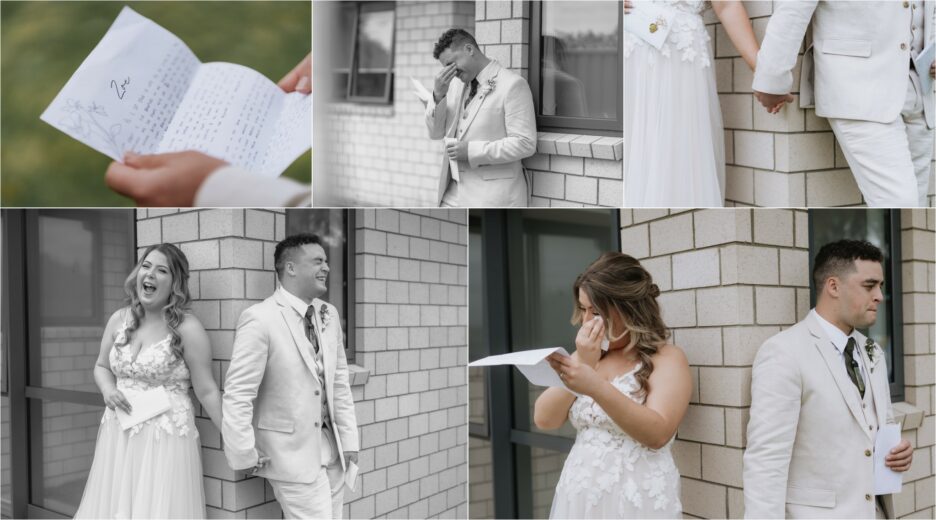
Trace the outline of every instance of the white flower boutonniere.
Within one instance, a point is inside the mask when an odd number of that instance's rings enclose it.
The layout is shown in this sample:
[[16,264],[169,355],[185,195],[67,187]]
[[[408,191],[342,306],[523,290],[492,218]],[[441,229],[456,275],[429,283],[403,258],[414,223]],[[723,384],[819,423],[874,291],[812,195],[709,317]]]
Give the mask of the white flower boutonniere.
[[872,366],[871,370],[873,373],[874,366],[876,366],[878,360],[883,356],[883,351],[872,339],[868,338],[866,340],[865,349],[870,361]]
[[331,316],[328,305],[323,304],[320,309],[320,320],[322,324],[323,329],[328,326]]
[[482,98],[488,95],[493,92],[496,86],[496,78],[492,78],[487,80],[480,90],[480,94]]

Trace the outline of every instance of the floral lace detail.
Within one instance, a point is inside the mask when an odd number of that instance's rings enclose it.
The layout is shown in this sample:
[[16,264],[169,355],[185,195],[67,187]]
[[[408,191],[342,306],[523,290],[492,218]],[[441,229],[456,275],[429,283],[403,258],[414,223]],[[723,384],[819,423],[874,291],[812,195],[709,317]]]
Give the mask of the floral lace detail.
[[[145,390],[160,386],[164,387],[167,391],[171,405],[171,410],[130,428],[131,437],[147,426],[154,426],[159,431],[178,436],[198,435],[194,422],[194,410],[188,391],[190,384],[190,373],[183,359],[176,354],[171,347],[171,335],[153,344],[142,346],[135,359],[128,346],[127,327],[126,322],[115,335],[113,347],[110,352],[109,359],[112,372],[117,376],[117,389],[128,389]],[[107,408],[101,421],[116,420],[116,412]]]
[[655,64],[659,54],[668,59],[675,54],[683,61],[697,64],[701,68],[711,67],[711,57],[709,47],[710,38],[701,15],[705,7],[705,2],[700,0],[640,0],[666,4],[669,8],[669,21],[671,28],[666,40],[658,52],[648,43],[636,35],[625,32],[624,48],[625,60],[637,47],[643,47],[650,51],[648,60],[651,65]]
[[[619,518],[633,517],[640,512],[678,516],[681,511],[679,496],[679,475],[670,451],[672,440],[659,450],[650,449],[637,442],[623,431],[591,397],[581,395],[570,408],[570,420],[577,431],[575,443],[567,459],[557,486],[556,496],[571,498],[584,493],[588,508],[594,508],[603,502],[612,502]],[[615,378],[610,383],[623,394],[638,403],[643,402],[635,375],[639,365],[632,370]]]

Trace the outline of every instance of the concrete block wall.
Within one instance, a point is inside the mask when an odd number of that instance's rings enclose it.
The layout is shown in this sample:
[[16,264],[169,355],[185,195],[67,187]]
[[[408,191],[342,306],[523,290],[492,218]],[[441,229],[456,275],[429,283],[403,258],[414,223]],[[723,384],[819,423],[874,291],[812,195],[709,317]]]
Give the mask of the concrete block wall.
[[[530,175],[528,182],[532,181],[531,206],[548,207],[623,206],[623,138],[592,135],[585,133],[560,133],[540,131],[538,135],[537,153],[523,162]],[[529,66],[530,46],[539,44],[530,40],[530,1],[477,0],[475,12],[476,38],[486,56],[495,59],[505,67],[529,79]]]
[[345,517],[467,518],[467,411],[468,401],[467,370],[467,212],[463,210],[386,210],[356,210],[356,323],[355,327],[357,363],[370,372],[366,385],[354,389],[362,446],[361,459],[362,485],[345,497],[350,506]]
[[[800,109],[799,104],[799,80],[803,46],[794,71],[793,92],[797,99],[783,108],[779,114],[771,115],[753,98],[751,87],[753,74],[735,48],[712,10],[707,9],[705,17],[715,56],[714,65],[725,130],[726,162],[726,197],[728,205],[782,207],[862,206],[864,201],[840,148],[826,119],[816,116],[814,109]],[[776,2],[760,0],[745,0],[744,4],[751,19],[756,39],[761,43]],[[936,163],[931,170],[929,204],[934,204]]]
[[[758,348],[769,337],[800,320],[809,310],[808,212],[802,210],[736,209],[714,210],[621,210],[623,252],[636,256],[651,273],[661,291],[660,302],[665,322],[673,331],[672,341],[684,350],[690,363],[695,385],[689,408],[672,448],[681,476],[683,508],[688,516],[710,518],[743,518],[742,461],[751,397],[751,367]],[[912,270],[915,277],[904,281],[905,323],[915,336],[906,335],[904,365],[908,374],[907,387],[915,401],[894,404],[899,416],[905,416],[903,435],[918,442],[913,469],[904,479],[904,500],[919,486],[932,498],[933,436],[915,403],[925,401],[932,410],[933,384],[932,212],[904,212],[904,270]],[[927,513],[927,498],[898,510],[901,515]],[[908,241],[915,250],[906,252]]]

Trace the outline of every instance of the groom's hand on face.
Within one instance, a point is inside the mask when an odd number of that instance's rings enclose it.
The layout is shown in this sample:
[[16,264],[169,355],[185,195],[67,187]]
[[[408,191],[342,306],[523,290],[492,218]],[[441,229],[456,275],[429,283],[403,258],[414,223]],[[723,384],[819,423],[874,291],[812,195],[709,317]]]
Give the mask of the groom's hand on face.
[[451,63],[443,67],[435,76],[433,93],[437,102],[446,96],[449,85],[451,81],[455,76],[457,72],[457,69],[454,63]]
[[778,113],[784,104],[789,102],[793,102],[795,98],[790,94],[783,94],[779,95],[760,92],[755,90],[753,92],[758,101],[767,109],[768,113],[774,114]]
[[898,445],[893,448],[885,458],[885,463],[887,467],[896,472],[904,472],[909,470],[912,461],[913,449],[909,441],[903,439]]

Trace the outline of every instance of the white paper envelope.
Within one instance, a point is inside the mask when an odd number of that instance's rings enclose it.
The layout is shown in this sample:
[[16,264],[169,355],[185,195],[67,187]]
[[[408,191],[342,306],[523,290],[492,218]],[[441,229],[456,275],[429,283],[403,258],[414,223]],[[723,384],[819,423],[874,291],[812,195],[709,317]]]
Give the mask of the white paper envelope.
[[410,76],[410,81],[414,88],[414,93],[417,97],[423,104],[425,106],[432,97],[432,93],[420,82],[414,78],[415,77]]
[[476,367],[506,365],[514,365],[533,385],[551,387],[560,387],[578,396],[579,394],[568,389],[549,364],[546,358],[553,353],[558,352],[565,356],[569,356],[568,352],[562,347],[552,347],[548,348],[515,352],[487,357],[469,363],[469,367]]
[[876,434],[874,453],[874,495],[880,495],[898,493],[902,490],[902,473],[895,472],[885,465],[885,458],[888,454],[901,440],[901,424],[887,424],[882,426]]
[[625,31],[639,37],[657,49],[660,50],[670,30],[670,22],[666,12],[661,7],[638,1],[632,11],[624,16],[625,24]]
[[164,387],[160,386],[145,390],[124,389],[120,390],[131,405],[132,413],[128,414],[119,408],[115,409],[118,421],[122,430],[126,430],[134,426],[159,415],[171,409],[171,405],[168,394]]
[[930,43],[927,47],[923,49],[914,60],[914,65],[920,79],[921,87],[924,94],[932,95],[933,89],[933,79],[929,76],[929,71],[936,57],[936,43]]
[[359,469],[357,464],[351,461],[347,466],[344,476],[344,483],[348,490],[353,492],[355,485],[357,475]]

